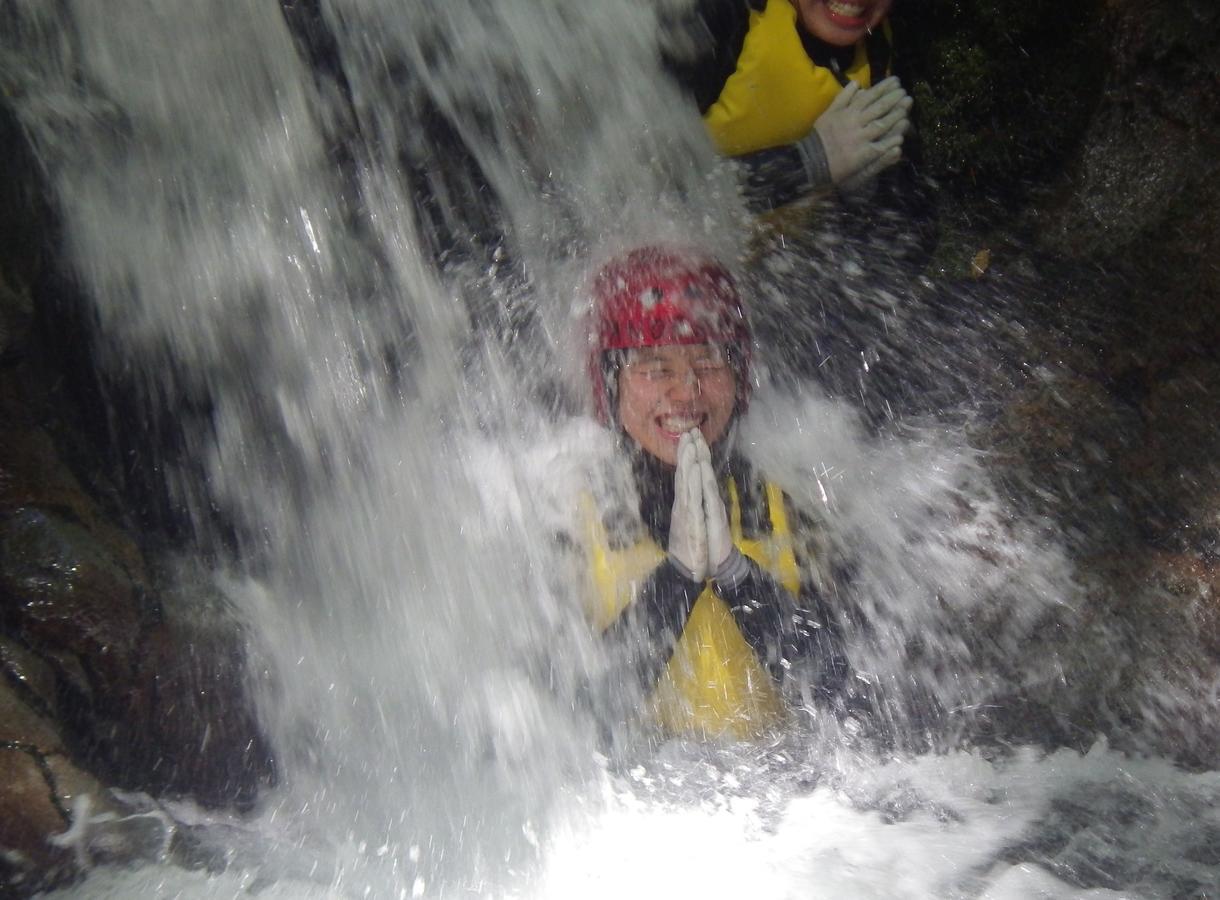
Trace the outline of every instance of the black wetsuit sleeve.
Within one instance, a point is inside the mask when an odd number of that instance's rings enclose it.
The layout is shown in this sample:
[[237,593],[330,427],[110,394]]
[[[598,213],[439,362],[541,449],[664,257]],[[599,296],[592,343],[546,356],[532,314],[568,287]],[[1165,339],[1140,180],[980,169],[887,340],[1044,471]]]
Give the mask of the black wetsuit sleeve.
[[781,683],[793,673],[797,673],[820,695],[831,699],[841,692],[847,679],[848,669],[841,632],[818,591],[811,585],[803,586],[799,599],[794,597],[755,562],[747,558],[748,573],[732,587],[716,585],[717,592],[729,607],[735,621],[748,643],[776,680]]
[[827,170],[824,178],[812,178],[804,156],[796,143],[768,149],[730,159],[735,169],[743,198],[751,212],[759,214],[788,204],[821,191],[829,191],[832,186]]
[[666,559],[652,571],[641,585],[636,597],[602,635],[614,663],[607,679],[621,684],[628,678],[635,679],[640,689],[647,692],[655,686],[671,657],[697,599],[704,587],[703,583],[687,579],[670,560]]

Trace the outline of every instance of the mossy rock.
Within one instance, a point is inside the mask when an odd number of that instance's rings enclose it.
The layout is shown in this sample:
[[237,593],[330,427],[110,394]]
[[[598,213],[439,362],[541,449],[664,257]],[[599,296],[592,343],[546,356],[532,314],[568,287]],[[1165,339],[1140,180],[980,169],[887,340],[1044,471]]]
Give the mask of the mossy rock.
[[980,193],[1014,202],[1073,151],[1098,101],[1106,68],[1106,35],[1102,25],[1104,10],[1099,0],[931,0],[922,4],[895,4],[896,50],[907,86],[917,102],[912,113],[922,147],[922,169],[959,199]]

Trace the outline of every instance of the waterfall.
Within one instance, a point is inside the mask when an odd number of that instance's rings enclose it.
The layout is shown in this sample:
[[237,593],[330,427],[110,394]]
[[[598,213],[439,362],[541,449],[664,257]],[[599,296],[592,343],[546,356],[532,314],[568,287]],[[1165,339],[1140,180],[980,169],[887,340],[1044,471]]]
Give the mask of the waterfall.
[[[252,635],[252,687],[282,780],[251,820],[229,827],[267,852],[270,891],[380,897],[660,895],[694,884],[714,897],[761,889],[781,896],[927,896],[1093,896],[1085,862],[1129,797],[1144,813],[1134,821],[1167,847],[1183,839],[1192,813],[1208,818],[1213,854],[1220,783],[1153,758],[1133,764],[1102,741],[1087,753],[973,746],[995,698],[1019,696],[1074,714],[1091,700],[1074,679],[1094,662],[1071,655],[1085,593],[1056,529],[1014,513],[956,427],[923,420],[878,437],[848,401],[829,398],[777,349],[760,351],[765,383],[743,434],[754,458],[804,506],[825,517],[828,544],[851,557],[865,627],[853,637],[859,672],[900,738],[879,750],[834,729],[751,749],[672,745],[625,771],[607,765],[596,730],[576,701],[581,676],[598,653],[574,596],[581,581],[554,540],[581,477],[612,453],[603,434],[577,417],[584,401],[580,332],[587,272],[617,249],[661,240],[701,244],[736,262],[751,251],[732,177],[714,158],[695,111],[661,70],[656,42],[680,0],[616,0],[580,5],[551,0],[12,0],[0,8],[0,65],[19,89],[13,100],[55,192],[69,265],[93,305],[99,362],[124,376],[148,417],[172,420],[183,444],[165,486]],[[758,316],[776,332],[807,290],[780,257],[759,274]],[[219,896],[250,882],[179,874],[182,895]],[[1154,866],[1173,855],[1163,847],[1146,867],[1112,883],[1162,896]],[[120,874],[100,873],[94,893],[133,891]],[[1202,885],[1215,864],[1184,862],[1175,873]],[[1097,624],[1086,652],[1105,654],[1110,634]],[[1067,796],[1104,819],[1063,811]]]
[[[570,718],[551,711],[520,671],[535,649],[549,646],[572,604],[556,604],[526,510],[510,522],[482,523],[471,446],[480,435],[519,440],[540,427],[544,373],[565,366],[578,282],[589,252],[611,232],[629,240],[724,216],[681,214],[692,194],[709,210],[710,153],[697,142],[697,122],[660,75],[655,52],[655,10],[647,3],[618,3],[581,15],[560,4],[326,2],[306,9],[255,3],[17,3],[12,15],[24,119],[52,179],[65,221],[68,258],[96,306],[102,363],[128,366],[151,414],[181,418],[190,466],[173,474],[173,488],[205,543],[219,527],[237,533],[238,552],[221,577],[258,635],[258,655],[270,671],[262,707],[286,786],[280,801],[292,815],[340,825],[340,840],[418,851],[420,878],[458,861],[461,846],[498,859],[490,832],[520,844],[522,826],[503,826],[507,808],[537,804],[590,758]],[[461,206],[460,188],[428,176],[465,166],[499,198],[504,239],[484,247],[463,218],[487,211]],[[512,279],[489,277],[486,266],[530,274],[529,299]],[[520,732],[524,746],[495,749],[486,742],[505,731]],[[411,192],[427,192],[440,211],[431,219]],[[684,120],[671,131],[632,123]],[[514,308],[534,304],[527,321],[513,321]],[[450,240],[441,265],[436,233]],[[621,90],[629,80],[652,90]]]

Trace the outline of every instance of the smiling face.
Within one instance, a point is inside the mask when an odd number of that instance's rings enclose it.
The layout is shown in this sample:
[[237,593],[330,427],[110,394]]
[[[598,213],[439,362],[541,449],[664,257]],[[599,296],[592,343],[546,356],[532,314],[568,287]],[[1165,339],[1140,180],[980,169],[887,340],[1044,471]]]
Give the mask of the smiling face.
[[836,46],[850,46],[864,38],[869,31],[877,26],[888,12],[893,0],[794,0],[805,28],[814,36],[827,43]]
[[619,378],[618,397],[618,418],[624,430],[641,448],[668,465],[676,466],[678,441],[682,434],[698,427],[709,445],[713,445],[726,434],[737,404],[737,386],[733,369],[722,346],[715,344],[669,345],[629,350]]

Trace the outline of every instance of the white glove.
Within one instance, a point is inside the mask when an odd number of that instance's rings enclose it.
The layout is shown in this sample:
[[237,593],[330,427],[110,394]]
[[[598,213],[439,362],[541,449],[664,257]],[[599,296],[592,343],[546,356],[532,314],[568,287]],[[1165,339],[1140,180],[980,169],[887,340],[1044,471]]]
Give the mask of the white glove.
[[702,582],[708,578],[708,551],[707,528],[703,505],[703,484],[698,458],[698,451],[692,432],[682,434],[678,445],[674,503],[671,514],[668,544],[668,556],[683,575],[693,581]]
[[701,432],[695,430],[691,432],[698,461],[706,526],[708,562],[708,574],[715,574],[727,560],[734,549],[731,536],[727,512],[719,491],[715,472],[712,465],[710,450]]
[[912,102],[896,77],[890,77],[867,89],[862,89],[853,81],[841,90],[829,107],[816,121],[812,131],[798,143],[810,177],[815,185],[829,180],[836,185],[867,170],[873,175],[900,159],[902,139],[909,126],[909,112]]
[[694,441],[697,448],[706,527],[708,554],[708,576],[714,579],[721,589],[734,589],[750,575],[749,564],[743,554],[733,543],[727,511],[718,487],[718,480],[712,464],[710,449],[699,431],[693,431]]
[[901,144],[902,140],[900,135],[897,143],[884,152],[881,157],[845,179],[836,185],[841,194],[853,194],[864,188],[882,171],[897,163],[902,157]]

